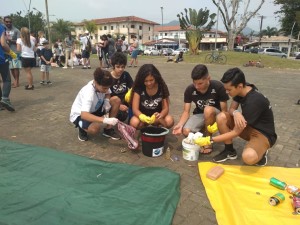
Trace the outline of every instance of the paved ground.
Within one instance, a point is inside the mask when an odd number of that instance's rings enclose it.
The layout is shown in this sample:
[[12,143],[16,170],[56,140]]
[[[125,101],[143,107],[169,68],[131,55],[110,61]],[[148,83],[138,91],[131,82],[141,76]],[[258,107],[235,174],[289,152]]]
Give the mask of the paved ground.
[[[122,141],[112,141],[105,138],[100,135],[91,137],[90,141],[82,143],[77,140],[77,131],[69,121],[69,115],[72,102],[80,88],[92,79],[93,70],[83,70],[79,68],[64,70],[60,68],[54,68],[51,72],[51,78],[53,85],[49,87],[39,85],[40,73],[38,68],[33,69],[35,90],[30,92],[23,89],[26,83],[23,71],[21,77],[21,87],[12,90],[11,99],[16,108],[16,112],[0,111],[0,119],[1,123],[0,138],[28,144],[50,147],[63,151],[81,155],[91,158],[108,161],[118,162],[144,166],[156,166],[167,167],[181,175],[181,196],[172,225],[195,225],[199,224],[210,225],[216,224],[215,214],[208,200],[197,170],[196,163],[191,163],[184,161],[180,150],[182,138],[178,138],[168,135],[165,144],[170,146],[172,154],[180,156],[180,161],[173,162],[162,157],[156,158],[145,157],[142,153],[136,154],[129,151],[121,153],[126,147],[126,143]],[[249,82],[253,82],[271,101],[275,116],[278,141],[269,154],[269,166],[299,167],[300,161],[299,139],[300,135],[300,105],[295,104],[300,97],[299,85],[300,81],[300,70],[282,70],[266,68],[262,69],[256,68],[243,68]],[[154,63],[161,72],[169,87],[171,94],[171,111],[177,122],[183,107],[183,92],[186,86],[191,82],[190,73],[195,64],[178,63],[180,64],[167,63],[161,58],[140,60],[140,64],[147,63]],[[213,78],[219,80],[229,66],[209,65],[209,70]],[[201,155],[199,161],[210,161],[213,156],[223,149],[221,144],[215,144],[213,153],[208,156]],[[234,143],[240,154],[244,142],[237,139]],[[130,73],[134,78],[138,68],[128,68]],[[239,159],[226,163],[237,164],[243,164]],[[94,59],[91,64],[94,69],[98,61]]]

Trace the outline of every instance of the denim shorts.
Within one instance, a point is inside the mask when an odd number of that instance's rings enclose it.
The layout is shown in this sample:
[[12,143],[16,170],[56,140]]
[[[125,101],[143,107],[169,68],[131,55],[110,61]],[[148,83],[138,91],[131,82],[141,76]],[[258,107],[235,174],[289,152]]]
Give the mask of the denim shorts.
[[49,65],[42,64],[40,70],[42,72],[49,72],[51,70],[51,66]]

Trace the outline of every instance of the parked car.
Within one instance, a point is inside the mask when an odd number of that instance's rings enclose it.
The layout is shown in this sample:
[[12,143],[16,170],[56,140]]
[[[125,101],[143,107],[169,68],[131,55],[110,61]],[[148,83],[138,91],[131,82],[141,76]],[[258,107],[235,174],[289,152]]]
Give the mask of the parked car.
[[158,50],[155,48],[146,48],[148,49],[144,50],[144,54],[147,55],[159,55],[160,54],[159,50]]
[[294,58],[296,59],[300,59],[300,54],[299,54]]
[[252,48],[244,50],[245,53],[256,53],[257,55],[258,51],[258,48]]
[[300,55],[300,52],[294,52],[294,56],[296,57]]
[[162,48],[161,50],[161,54],[165,56],[169,56],[172,55],[172,54],[174,50],[170,48]]
[[258,54],[264,54],[268,55],[275,56],[283,58],[287,58],[287,54],[284,53],[276,49],[272,48],[261,48],[263,49],[259,49]]
[[179,48],[175,50],[174,50],[172,54],[172,55],[176,55],[180,53],[181,52],[185,53],[189,51],[189,49],[187,48]]

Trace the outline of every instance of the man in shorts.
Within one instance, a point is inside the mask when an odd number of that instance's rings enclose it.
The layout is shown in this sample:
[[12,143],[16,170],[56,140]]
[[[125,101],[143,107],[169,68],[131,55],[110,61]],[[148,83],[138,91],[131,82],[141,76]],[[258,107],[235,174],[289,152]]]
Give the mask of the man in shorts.
[[64,65],[63,69],[67,69],[68,68],[69,56],[70,58],[71,66],[72,70],[74,68],[73,57],[73,53],[75,41],[72,36],[70,32],[68,36],[69,37],[66,37],[64,41],[65,45],[65,67]]
[[[4,19],[4,23],[6,27],[6,36],[7,42],[10,48],[13,52],[17,52],[17,46],[16,42],[17,38],[20,38],[20,32],[17,28],[12,25],[12,18],[9,16],[5,16]],[[12,86],[13,87],[15,88],[19,86],[19,78],[21,65],[21,61],[19,57],[15,58],[17,59],[11,59],[9,62],[9,66],[11,73],[14,78],[14,82]]]
[[87,30],[84,35],[80,37],[80,41],[82,45],[82,53],[83,65],[82,69],[91,69],[90,64],[90,51],[87,51],[86,47],[88,44],[89,39],[90,41],[89,33]]
[[[221,80],[222,81],[227,92],[233,99],[228,112],[222,112],[217,117],[218,128],[221,135],[212,137],[204,137],[196,140],[197,144],[202,145],[206,145],[213,142],[225,142],[225,149],[219,154],[212,159],[216,162],[222,162],[231,159],[236,159],[237,155],[236,151],[233,147],[232,140],[238,136],[247,141],[242,153],[242,160],[248,165],[254,165],[263,166],[267,164],[267,157],[268,149],[274,145],[277,139],[275,131],[274,118],[271,105],[268,99],[264,95],[260,93],[254,85],[246,82],[244,73],[238,68],[232,68],[225,72]],[[238,110],[239,104],[241,107],[241,111]]]
[[[193,84],[190,84],[186,89],[184,95],[184,110],[177,125],[173,129],[173,134],[178,135],[182,134],[187,137],[190,132],[197,132],[202,131],[206,133],[206,135],[212,135],[206,131],[207,126],[214,124],[216,120],[216,116],[220,111],[225,112],[227,111],[227,101],[229,98],[222,83],[220,81],[212,80],[205,65],[200,64],[196,65],[192,71],[191,77],[193,81]],[[212,150],[212,146],[209,144],[202,149],[200,153],[209,154]],[[196,106],[193,112],[193,116],[190,116],[190,111],[192,104],[193,101]]]

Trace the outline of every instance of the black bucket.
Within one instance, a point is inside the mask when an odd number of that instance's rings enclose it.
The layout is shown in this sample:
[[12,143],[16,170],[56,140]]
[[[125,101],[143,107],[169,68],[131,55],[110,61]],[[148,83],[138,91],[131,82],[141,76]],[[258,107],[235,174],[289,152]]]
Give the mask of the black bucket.
[[150,126],[141,129],[142,150],[142,151],[145,156],[152,157],[157,157],[163,154],[165,135],[169,133],[169,129],[162,127],[158,127]]

